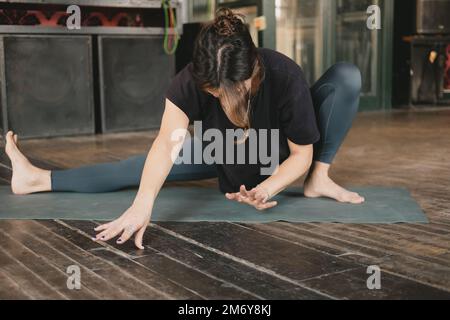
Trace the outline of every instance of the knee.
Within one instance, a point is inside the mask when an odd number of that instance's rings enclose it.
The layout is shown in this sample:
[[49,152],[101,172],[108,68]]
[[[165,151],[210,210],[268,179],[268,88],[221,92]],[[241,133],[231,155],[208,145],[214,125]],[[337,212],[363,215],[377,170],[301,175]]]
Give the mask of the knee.
[[357,66],[351,63],[345,62],[340,62],[333,66],[334,71],[336,75],[336,79],[337,85],[350,92],[355,94],[359,94],[361,90],[362,82],[361,72]]

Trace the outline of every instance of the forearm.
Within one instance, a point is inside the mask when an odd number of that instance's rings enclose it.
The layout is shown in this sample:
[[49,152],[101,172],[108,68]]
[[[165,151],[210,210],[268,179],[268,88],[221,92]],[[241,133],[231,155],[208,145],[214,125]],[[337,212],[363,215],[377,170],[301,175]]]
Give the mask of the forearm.
[[271,176],[259,185],[266,190],[270,197],[272,197],[279,193],[294,182],[305,174],[309,169],[311,165],[312,161],[312,154],[291,154],[279,167],[275,174]]
[[159,137],[157,137],[152,146],[148,154],[144,167],[138,192],[133,204],[147,208],[151,208],[170,171],[171,171],[173,164],[171,157],[172,151],[177,145]]

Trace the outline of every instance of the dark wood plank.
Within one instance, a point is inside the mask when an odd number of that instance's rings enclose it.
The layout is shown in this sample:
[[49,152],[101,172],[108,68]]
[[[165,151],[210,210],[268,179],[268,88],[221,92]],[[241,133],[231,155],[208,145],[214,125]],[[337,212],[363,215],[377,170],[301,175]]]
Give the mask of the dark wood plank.
[[[108,283],[96,281],[95,277],[92,277],[90,270],[86,268],[77,261],[68,257],[68,254],[57,251],[52,246],[33,235],[34,231],[30,226],[34,222],[26,221],[22,221],[17,225],[13,222],[4,222],[0,223],[0,228],[3,236],[8,242],[11,251],[15,251],[11,255],[15,255],[22,250],[28,253],[27,266],[31,271],[41,275],[45,280],[48,275],[51,275],[49,282],[58,292],[71,299],[96,299],[100,297],[89,288],[91,282],[96,285],[103,285]],[[81,280],[81,290],[68,290],[66,282],[68,277],[67,268],[72,265],[76,265],[80,267],[82,275]],[[13,246],[15,242],[20,243],[21,247],[17,245]],[[48,273],[44,271],[48,268]],[[19,229],[24,228],[24,231]]]
[[[89,253],[83,252],[77,252],[76,248],[72,246],[62,238],[55,237],[44,230],[38,230],[33,226],[29,226],[24,227],[24,223],[37,223],[25,221],[20,222],[21,229],[31,230],[31,233],[51,239],[51,246],[59,251],[57,251],[42,246],[42,243],[33,246],[37,238],[33,239],[27,239],[25,234],[20,234],[20,236],[32,250],[42,254],[46,261],[57,264],[65,270],[68,264],[76,264],[82,269],[83,279],[85,278],[84,287],[89,289],[91,285],[98,290],[104,290],[103,298],[124,298],[129,299],[138,298],[140,299],[171,298],[170,289],[166,287],[163,292],[151,286],[143,280],[117,266],[113,261],[103,260]],[[58,256],[58,252],[64,252],[71,257],[69,262],[63,260]],[[19,231],[14,232],[19,233]]]
[[9,183],[11,180],[12,175],[11,164],[9,160],[9,159],[4,151],[4,147],[0,144],[0,181],[3,183]]
[[0,165],[0,180],[4,183],[5,183],[9,184],[11,180],[12,176],[12,172],[9,167],[4,166],[1,162]]
[[[5,275],[16,283],[27,296],[31,297],[31,299],[66,299],[66,297],[57,291],[38,275],[20,261],[16,259],[0,248],[0,268]],[[6,295],[1,297],[2,299],[6,299],[10,298],[7,292]]]
[[353,242],[358,242],[367,246],[373,248],[394,254],[406,254],[409,256],[445,267],[450,267],[450,261],[438,258],[438,255],[449,251],[438,243],[429,244],[422,242],[416,238],[411,237],[406,241],[402,240],[400,236],[392,233],[385,233],[382,228],[378,227],[359,225],[329,224],[315,224],[317,232],[324,230],[329,234],[333,234],[337,237],[352,239]]
[[[250,293],[255,297],[267,299],[323,299],[328,297],[314,291],[312,291],[290,281],[286,281],[229,258],[221,254],[182,240],[169,234],[157,228],[153,224],[147,231],[144,238],[146,250],[139,252],[130,243],[116,247],[143,264],[155,268],[154,255],[153,250],[159,254],[169,258],[209,277],[223,282],[225,287],[235,288],[241,291]],[[90,232],[96,224],[84,221],[69,221],[70,224],[88,232]],[[224,297],[222,291],[216,293]],[[165,276],[173,276],[172,272]],[[189,224],[194,227],[197,224]],[[216,290],[214,287],[209,290]]]
[[24,289],[20,287],[18,283],[17,283],[12,279],[4,272],[0,268],[0,300],[28,300],[32,298],[32,296],[24,291]]
[[[43,225],[34,222],[35,226],[32,227],[33,233],[43,241],[48,241],[52,240],[52,246],[60,252],[65,252],[69,251],[71,259],[75,260],[77,264],[89,270],[94,270],[96,278],[100,277],[111,286],[104,294],[110,294],[116,292],[122,292],[126,298],[150,299],[171,298],[181,299],[200,298],[198,295],[171,281],[166,279],[159,274],[140,265],[132,261],[123,255],[113,251],[109,252],[110,248],[94,242],[85,235],[76,232],[79,236],[73,234],[69,241],[61,235],[53,235],[46,230],[42,230]],[[75,243],[71,242],[78,238],[82,238],[98,247],[86,251]],[[87,286],[92,285],[96,288],[106,289],[104,285],[95,284],[89,279]],[[66,230],[66,234],[70,232]]]
[[[102,162],[116,161],[134,155],[147,152],[153,139],[154,133],[138,132],[139,133],[112,134],[89,136],[53,138],[50,143],[45,143],[45,140],[30,140],[21,142],[21,147],[25,155],[34,159],[44,160],[46,164],[51,165],[46,169],[66,168],[70,168]],[[37,165],[40,163],[32,161]],[[114,154],[119,154],[119,157]]]
[[1,270],[10,278],[20,285],[29,296],[38,299],[65,299],[78,296],[76,292],[68,293],[66,285],[67,277],[46,261],[19,243],[3,233],[0,233],[2,246],[0,248],[0,260]]
[[257,269],[264,270],[275,275],[297,281],[316,276],[338,272],[356,267],[356,265],[339,258],[312,250],[301,245],[264,235],[248,228],[228,223],[197,223],[194,225],[186,223],[160,223],[163,229],[173,233],[204,245],[207,249],[220,251],[223,254],[228,254]]
[[[371,250],[377,250],[387,255],[382,260],[378,262],[384,269],[396,274],[400,274],[423,283],[432,285],[443,289],[450,288],[450,269],[446,266],[440,263],[443,259],[439,259],[439,263],[432,263],[431,257],[417,255],[416,253],[408,254],[403,250],[395,248],[391,243],[381,244],[375,241],[376,237],[354,237],[350,231],[333,231],[334,225],[315,225],[309,225],[306,229],[314,229],[317,234],[326,234],[365,246]],[[295,228],[302,229],[305,225],[295,225]]]
[[[64,225],[69,226],[70,222],[61,222],[41,221],[40,223],[45,225],[50,229],[57,233],[61,236],[66,238],[75,244],[81,246],[95,256],[111,262],[122,270],[126,271],[160,291],[170,293],[174,298],[181,299],[198,299],[203,297],[200,293],[185,286],[172,279],[165,274],[134,261],[132,261],[131,256],[114,248],[110,245],[99,243],[92,241],[90,235],[86,232],[91,232],[92,229],[83,231],[74,226],[64,227]],[[174,263],[171,261],[166,261],[166,263]],[[179,272],[184,270],[177,270]]]
[[332,255],[337,256],[354,261],[360,264],[372,264],[382,260],[387,254],[381,251],[375,250],[359,245],[358,243],[347,241],[330,236],[325,233],[317,233],[310,231],[307,226],[305,229],[296,228],[296,224],[281,222],[275,222],[277,223],[263,224],[241,224],[246,227],[262,233],[298,244]]
[[385,226],[385,230],[390,230],[397,231],[403,233],[412,233],[417,232],[420,234],[427,234],[433,236],[446,236],[450,239],[450,228],[447,226],[434,223],[427,224],[403,224],[389,225]]
[[[388,255],[383,251],[374,250],[360,246],[356,247],[352,242],[341,241],[329,236],[323,236],[323,233],[316,233],[302,230],[289,223],[277,223],[268,225],[245,225],[268,234],[277,237],[290,241],[297,242],[301,241],[301,243],[310,246],[315,249],[337,255],[344,259],[348,259],[366,265],[377,265],[386,266],[386,260],[399,259],[396,256]],[[387,268],[391,274],[384,273],[392,280],[398,280],[393,289],[389,289],[389,294],[395,295],[400,293],[394,290],[401,290],[401,294],[412,299],[417,296],[414,287],[422,288],[424,295],[433,296],[434,292],[437,294],[444,292],[419,283],[413,280],[416,276],[413,272],[408,273],[413,279],[406,279],[396,276],[395,273],[403,274],[402,269]],[[417,269],[413,269],[418,273],[421,272]],[[410,295],[408,290],[412,290]],[[432,290],[427,294],[427,290]]]
[[418,300],[429,299],[433,300],[438,299],[446,300],[450,299],[450,293],[445,291],[441,290],[407,279],[383,272],[381,268],[381,289],[369,290],[367,287],[367,280],[370,275],[366,273],[367,268],[361,268],[307,280],[304,282],[309,286],[323,292],[345,299],[364,299],[402,300],[407,299]]
[[[429,262],[420,260],[399,254],[387,255],[380,260],[374,262],[378,263],[386,271],[388,271],[392,274],[397,274],[423,284],[432,286],[438,289],[448,291],[449,285],[450,270],[445,266],[433,264]],[[170,229],[197,240],[204,236],[207,232],[202,231],[195,234],[191,231],[184,229],[182,224],[167,223],[163,226],[169,226]],[[229,246],[217,242],[225,241],[216,230],[214,236],[217,241],[213,239],[214,246],[208,238],[207,243],[215,248]],[[228,235],[229,238],[244,239],[249,235],[243,236],[231,232]],[[301,258],[292,257],[292,261],[309,261],[309,254]],[[346,255],[337,257],[341,260],[351,262]],[[335,270],[330,272],[323,272],[323,275],[328,275],[341,272]],[[276,258],[279,253],[282,249],[277,248],[277,254],[270,256]],[[310,254],[315,260],[321,254]],[[435,276],[438,269],[442,276],[438,278]],[[316,263],[324,268],[325,264],[321,261]],[[245,259],[249,259],[250,254],[244,253]],[[259,252],[262,251],[260,247],[252,249]],[[305,272],[304,267],[305,263],[302,263],[302,268],[301,272]],[[286,270],[286,264],[282,264],[283,270]],[[266,241],[266,243],[272,243],[275,241]],[[219,228],[222,231],[224,227]],[[264,265],[258,262],[258,265]],[[212,234],[212,229],[209,233]],[[253,238],[251,239],[254,243]]]
[[[137,259],[133,261],[133,265],[138,265],[142,268],[138,269],[131,264],[123,260],[116,264],[123,269],[134,273],[141,279],[147,279],[148,269],[153,273],[157,273],[160,279],[166,279],[174,283],[179,287],[191,293],[192,294],[182,296],[181,299],[255,299],[259,297],[239,289],[234,286],[227,286],[227,284],[219,279],[215,279],[184,264],[179,261],[171,259],[159,252],[152,250],[151,254],[141,259]],[[97,252],[97,256],[114,261],[114,253],[108,250]],[[136,270],[141,270],[142,272],[136,274]]]
[[9,186],[10,184],[10,180],[5,179],[0,177],[0,185],[5,186]]

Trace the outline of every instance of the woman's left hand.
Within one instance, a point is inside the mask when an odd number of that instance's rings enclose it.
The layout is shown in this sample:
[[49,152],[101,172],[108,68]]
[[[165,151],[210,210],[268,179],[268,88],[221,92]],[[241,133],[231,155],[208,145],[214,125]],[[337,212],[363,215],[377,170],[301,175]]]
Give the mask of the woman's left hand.
[[270,196],[266,189],[259,185],[251,190],[247,191],[245,186],[243,184],[240,188],[240,192],[234,193],[226,193],[225,195],[227,199],[236,201],[241,203],[245,203],[256,208],[256,209],[261,211],[269,209],[275,207],[278,203],[275,201],[268,202]]

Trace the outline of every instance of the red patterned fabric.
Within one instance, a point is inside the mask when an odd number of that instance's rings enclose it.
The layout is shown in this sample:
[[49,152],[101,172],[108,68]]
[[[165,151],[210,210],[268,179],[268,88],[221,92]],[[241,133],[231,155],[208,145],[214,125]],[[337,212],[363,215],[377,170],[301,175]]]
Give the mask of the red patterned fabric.
[[[38,25],[50,27],[65,26],[68,15],[65,11],[49,10],[30,10],[8,9],[0,9],[0,25]],[[131,14],[122,12],[111,14],[100,12],[90,12],[84,15],[82,13],[81,26],[97,26],[114,27],[118,26],[139,27],[143,27],[143,22],[139,14]]]
[[446,60],[444,76],[444,86],[445,90],[450,90],[450,44],[449,44],[446,49]]

